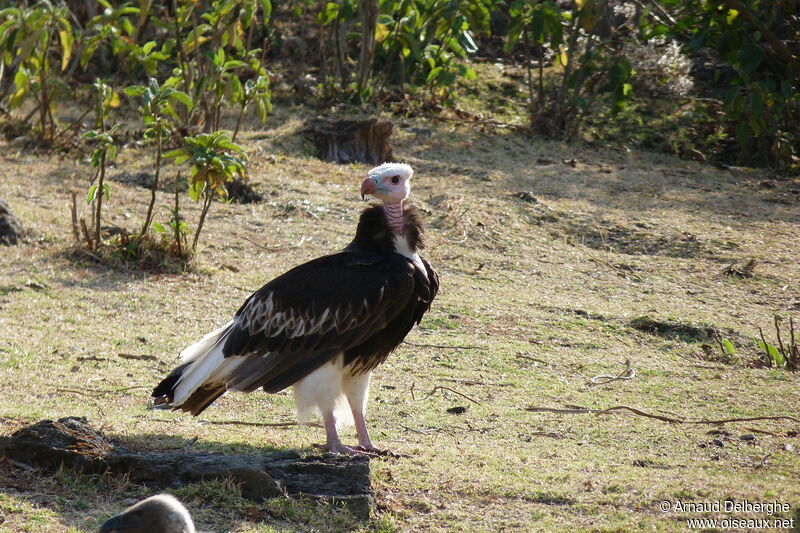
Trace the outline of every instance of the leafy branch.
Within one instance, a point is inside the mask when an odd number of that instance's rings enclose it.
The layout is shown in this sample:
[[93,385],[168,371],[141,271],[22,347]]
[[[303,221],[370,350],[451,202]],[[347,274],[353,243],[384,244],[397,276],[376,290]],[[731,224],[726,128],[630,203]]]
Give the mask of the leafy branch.
[[176,166],[189,162],[191,169],[188,192],[190,198],[194,201],[198,201],[202,198],[203,203],[200,217],[192,244],[192,254],[196,251],[198,240],[212,202],[216,195],[225,196],[227,193],[224,184],[228,181],[232,181],[235,176],[246,177],[246,155],[241,147],[230,140],[226,133],[218,131],[214,133],[185,137],[183,147],[165,153],[164,157],[173,159]]

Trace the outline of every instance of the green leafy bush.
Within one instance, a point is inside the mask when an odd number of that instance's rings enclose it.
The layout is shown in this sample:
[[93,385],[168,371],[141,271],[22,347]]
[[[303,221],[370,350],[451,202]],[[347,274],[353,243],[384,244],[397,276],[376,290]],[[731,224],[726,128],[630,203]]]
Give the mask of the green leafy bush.
[[650,36],[667,36],[679,42],[685,42],[684,52],[694,56],[708,51],[728,69],[716,72],[726,79],[715,80],[714,86],[724,90],[722,99],[727,127],[739,146],[739,159],[744,162],[763,162],[768,159],[777,166],[796,166],[800,161],[797,156],[800,143],[800,98],[797,84],[800,79],[800,64],[797,57],[777,35],[796,35],[800,29],[800,22],[795,15],[796,2],[787,0],[764,2],[757,0],[724,0],[712,2],[695,2],[688,0],[662,0],[656,4],[662,8],[658,13],[649,9],[642,18],[643,30]]
[[[30,97],[37,103],[29,117],[38,112],[39,118],[38,141],[43,144],[55,140],[57,125],[54,115],[57,107],[57,101],[68,94],[68,89],[58,76],[59,72],[65,71],[70,63],[75,37],[67,8],[63,6],[56,6],[48,0],[42,0],[30,7],[10,7],[0,11],[0,49],[2,56],[0,63],[0,80],[6,75],[13,77],[13,92],[9,95],[10,84],[3,92],[2,98],[8,97],[9,109],[19,108]],[[52,63],[51,46],[57,43],[59,52],[56,64]],[[4,74],[7,67],[10,71]]]
[[246,178],[246,155],[241,147],[230,140],[226,133],[218,131],[210,134],[202,134],[195,136],[185,137],[183,147],[168,152],[163,155],[168,158],[173,158],[176,165],[180,165],[187,162],[191,164],[191,176],[189,180],[188,194],[193,201],[199,201],[202,197],[203,203],[201,214],[192,244],[192,252],[195,252],[198,240],[204,224],[207,213],[215,196],[224,196],[228,193],[224,185],[226,181],[231,181],[237,176]]
[[[632,90],[631,81],[634,73],[630,63],[620,52],[620,36],[611,32],[605,2],[590,0],[576,2],[570,9],[562,9],[553,1],[516,0],[510,8],[511,21],[505,50],[509,51],[520,42],[529,56],[527,63],[527,79],[531,128],[535,131],[567,140],[575,139],[587,115],[593,111],[601,97],[605,96],[608,105],[614,113],[625,109]],[[537,73],[533,75],[530,54],[534,48],[537,52]],[[554,58],[554,66],[546,71],[546,57]]]

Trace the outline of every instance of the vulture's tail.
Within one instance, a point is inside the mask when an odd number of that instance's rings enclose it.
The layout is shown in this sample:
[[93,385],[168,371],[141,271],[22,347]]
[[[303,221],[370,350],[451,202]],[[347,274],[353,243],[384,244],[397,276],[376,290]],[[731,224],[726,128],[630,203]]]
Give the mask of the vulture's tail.
[[183,363],[175,369],[155,387],[152,394],[155,404],[164,404],[198,415],[215,400],[227,391],[224,381],[217,379],[225,362],[223,347],[232,322],[208,334],[198,342],[184,349],[180,356]]

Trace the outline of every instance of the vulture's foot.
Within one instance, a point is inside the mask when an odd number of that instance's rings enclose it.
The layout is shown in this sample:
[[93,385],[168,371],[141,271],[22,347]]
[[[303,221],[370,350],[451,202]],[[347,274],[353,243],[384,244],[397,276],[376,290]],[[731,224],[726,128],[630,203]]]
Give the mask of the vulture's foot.
[[337,443],[327,446],[329,453],[348,455],[363,455],[374,456],[378,455],[378,454],[361,447],[352,447],[345,445],[341,443]]

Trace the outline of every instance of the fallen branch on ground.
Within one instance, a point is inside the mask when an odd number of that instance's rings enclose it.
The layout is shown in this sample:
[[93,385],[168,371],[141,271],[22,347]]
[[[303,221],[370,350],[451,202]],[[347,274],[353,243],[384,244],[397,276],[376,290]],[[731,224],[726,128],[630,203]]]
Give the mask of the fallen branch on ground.
[[550,363],[542,359],[537,358],[520,353],[519,352],[516,356],[516,357],[527,360],[546,365],[549,365]]
[[142,385],[138,386],[133,386],[114,389],[99,389],[77,388],[57,388],[55,392],[61,392],[72,393],[92,397],[111,394],[115,394],[136,389],[146,389],[152,387],[148,385]]
[[157,361],[159,359],[155,356],[151,355],[142,355],[123,353],[118,353],[117,356],[124,359],[137,360]]
[[286,249],[293,249],[299,247],[306,241],[306,237],[304,235],[299,241],[293,244],[282,244],[274,246],[268,246],[260,244],[246,237],[242,237],[243,239],[260,248],[271,252],[278,251]]
[[564,438],[564,435],[560,433],[554,432],[539,431],[535,431],[531,433],[528,435],[532,437],[535,436],[541,436],[559,439]]
[[594,409],[577,407],[563,409],[531,406],[524,409],[533,412],[552,412],[562,414],[593,414],[597,415],[614,414],[620,411],[627,411],[637,415],[676,424],[704,424],[719,425],[727,423],[769,420],[789,420],[800,424],[800,419],[795,417],[786,415],[770,416],[733,418],[725,419],[704,419],[692,420],[673,418],[660,415],[651,414],[635,408],[627,406],[616,406],[605,409]]
[[440,390],[448,391],[458,395],[474,403],[479,405],[481,403],[476,400],[464,394],[449,387],[445,386],[439,386],[437,385],[422,399],[427,398],[433,395]]
[[590,379],[588,383],[590,386],[595,385],[600,385],[622,380],[630,380],[634,378],[636,374],[635,370],[631,367],[630,360],[626,359],[625,363],[626,367],[621,373],[615,376],[605,375],[599,375]]
[[480,349],[482,346],[472,345],[451,345],[429,344],[418,344],[405,341],[402,343],[414,347],[437,348],[462,349]]
[[622,263],[625,268],[619,266],[597,257],[585,250],[579,250],[582,252],[593,262],[606,266],[614,270],[623,277],[627,279],[632,278],[639,282],[644,282],[643,278],[634,271],[632,267],[626,264]]
[[443,381],[465,384],[463,385],[478,385],[489,386],[502,387],[513,386],[513,383],[506,383],[486,382],[478,380],[465,379],[453,378],[442,378]]
[[243,421],[230,421],[226,420],[220,421],[214,421],[207,420],[203,421],[200,421],[200,424],[221,425],[254,426],[252,427],[285,427],[303,425],[314,427],[324,427],[320,424],[316,423],[302,423],[297,421],[293,421],[270,423],[251,422]]
[[438,432],[443,430],[440,428],[430,428],[421,430],[406,426],[400,423],[399,426],[406,430],[419,434],[426,435]]

